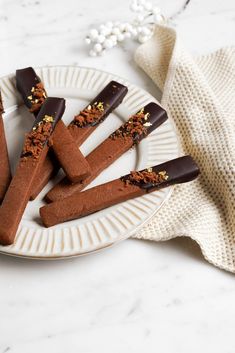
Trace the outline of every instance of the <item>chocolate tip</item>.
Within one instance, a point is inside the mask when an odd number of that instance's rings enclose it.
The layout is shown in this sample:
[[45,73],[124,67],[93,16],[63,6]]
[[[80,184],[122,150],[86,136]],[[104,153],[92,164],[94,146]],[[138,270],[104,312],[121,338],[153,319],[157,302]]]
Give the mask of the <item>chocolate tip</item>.
[[[191,156],[184,156],[169,161],[153,167],[145,169],[139,172],[133,172],[132,173],[120,178],[125,181],[128,180],[132,183],[137,185],[148,192],[172,185],[189,182],[195,179],[199,175],[200,171],[198,166]],[[145,174],[148,173],[148,175]]]
[[153,130],[154,130],[165,122],[168,118],[166,110],[156,103],[155,102],[151,102],[145,106],[144,109],[144,114],[149,113],[149,119],[148,119],[151,124],[147,129],[149,135]]
[[60,116],[61,118],[65,110],[65,100],[64,98],[54,97],[47,97],[39,112],[38,116],[36,120],[41,119],[39,118],[45,115]]
[[200,170],[197,164],[193,158],[189,155],[181,157],[169,161],[154,167],[153,169],[155,172],[159,172],[161,170],[165,170],[168,175],[169,175],[169,179],[167,180],[167,184],[175,184],[188,182],[194,180],[200,174]]
[[25,104],[28,108],[31,108],[32,104],[28,98],[28,97],[32,95],[32,88],[37,84],[41,82],[41,80],[37,75],[33,68],[32,67],[29,67],[25,68],[16,70],[16,87],[17,89],[20,93]]
[[28,83],[31,87],[37,83],[42,82],[38,76],[35,71],[32,67],[26,67],[28,68],[18,69],[16,71],[16,84],[17,86],[26,85],[28,86]]

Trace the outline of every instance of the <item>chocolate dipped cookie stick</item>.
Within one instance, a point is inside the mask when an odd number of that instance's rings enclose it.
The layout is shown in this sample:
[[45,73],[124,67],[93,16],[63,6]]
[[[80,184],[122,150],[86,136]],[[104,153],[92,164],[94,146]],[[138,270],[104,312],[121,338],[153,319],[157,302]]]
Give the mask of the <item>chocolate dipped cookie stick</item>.
[[2,115],[4,112],[1,95],[1,91],[0,94],[0,205],[2,201],[9,185],[11,178],[11,173],[9,160],[7,146],[4,128],[4,125]]
[[150,168],[137,172],[135,171],[118,179],[109,182],[92,188],[82,192],[77,192],[63,200],[57,201],[45,206],[40,209],[40,214],[44,225],[48,227],[67,221],[85,216],[119,203],[171,185],[188,182],[196,178],[199,173],[199,169],[197,165],[190,156],[184,156]]
[[[101,92],[91,101],[89,105],[84,108],[71,122],[68,127],[68,129],[72,136],[79,146],[89,137],[92,133],[108,116],[118,105],[120,105],[128,91],[127,87],[115,81],[111,81],[111,82],[107,84]],[[45,185],[42,179],[42,183],[34,186],[34,193],[32,194],[32,198],[35,198],[37,195]],[[42,170],[42,174],[45,180],[48,180],[49,168],[45,165]]]
[[[99,124],[103,122],[112,111],[120,104],[127,93],[128,90],[127,87],[115,81],[111,81],[111,82],[107,84],[101,92],[91,101],[89,105],[82,110],[71,122],[67,128],[79,147],[99,125]],[[33,192],[31,196],[32,199],[37,198],[36,197],[47,183],[51,176],[56,174],[58,170],[58,166],[53,170],[53,166],[51,162],[48,158],[45,162],[42,168],[41,173],[41,180],[33,185]],[[27,98],[27,92],[23,95]],[[27,104],[31,104],[28,101]]]
[[68,127],[69,130],[75,140],[80,145],[84,142],[93,131],[97,128],[100,123],[104,121],[107,117],[114,109],[120,105],[128,91],[127,87],[115,81],[110,81],[104,88],[90,103],[90,104],[83,109],[71,122]]
[[8,245],[13,243],[18,227],[26,206],[29,200],[32,188],[32,184],[35,178],[38,180],[40,179],[40,169],[46,157],[49,148],[48,143],[50,137],[57,123],[61,118],[65,109],[65,100],[60,98],[47,98],[44,103],[35,121],[31,131],[26,135],[20,160],[13,178],[10,184],[0,209],[0,244],[4,245]]
[[151,102],[133,116],[94,150],[86,158],[91,168],[91,175],[81,183],[71,184],[67,178],[65,178],[51,189],[46,196],[47,202],[52,202],[70,196],[76,191],[80,191],[84,188],[102,172],[106,168],[110,165],[125,152],[131,148],[134,145],[138,143],[160,125],[166,121],[167,117],[166,111],[161,107],[155,103]]
[[[90,169],[86,160],[80,151],[75,141],[62,121],[60,121],[57,125],[52,137],[52,147],[57,159],[60,163],[68,178],[72,182],[77,182],[82,180],[90,174]],[[36,117],[47,96],[45,89],[42,82],[35,72],[33,68],[30,67],[16,71],[16,82],[17,88],[21,94],[26,105],[29,109]],[[53,154],[49,160],[49,155],[44,163],[49,173],[45,176],[42,169],[41,173],[43,182],[48,181],[54,170],[54,166],[57,161],[54,163]]]

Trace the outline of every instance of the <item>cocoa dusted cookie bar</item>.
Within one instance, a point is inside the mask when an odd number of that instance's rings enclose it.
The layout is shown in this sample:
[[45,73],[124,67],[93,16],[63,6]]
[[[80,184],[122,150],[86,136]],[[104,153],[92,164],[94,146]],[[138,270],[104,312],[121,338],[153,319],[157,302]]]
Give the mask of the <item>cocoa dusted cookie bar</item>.
[[129,174],[117,179],[101,185],[94,187],[83,192],[77,192],[70,196],[62,200],[57,201],[45,206],[40,209],[40,214],[44,225],[48,227],[67,221],[79,218],[93,213],[124,201],[135,198],[171,185],[188,182],[196,178],[199,174],[199,168],[191,156],[184,156],[150,168],[139,171],[134,171]]
[[167,113],[162,107],[155,103],[151,102],[135,114],[125,123],[87,156],[86,158],[91,168],[91,175],[82,182],[73,184],[66,178],[56,185],[47,193],[46,198],[49,203],[66,197],[71,195],[75,192],[80,191],[84,188],[102,172],[106,168],[134,145],[137,144],[155,129],[165,122],[167,119]]
[[4,125],[2,115],[4,112],[2,101],[1,92],[0,93],[0,203],[1,203],[3,199],[9,185],[11,178],[11,173],[9,160],[7,146],[5,134]]
[[57,123],[61,119],[65,109],[65,100],[60,98],[47,98],[44,103],[34,123],[31,131],[26,135],[20,160],[13,178],[10,184],[0,209],[0,244],[5,245],[13,244],[16,233],[23,214],[29,200],[31,194],[32,186],[34,180],[40,180],[40,174],[41,166],[44,162],[49,148],[48,143],[50,138]]
[[[72,182],[77,182],[82,180],[90,174],[90,168],[85,158],[80,151],[75,141],[62,121],[59,121],[52,135],[51,144],[56,157],[68,178]],[[27,68],[16,71],[16,84],[17,88],[21,94],[25,104],[36,117],[40,110],[47,96],[44,86],[40,79],[32,67]],[[42,169],[41,175],[43,183],[48,181],[53,172],[55,163],[58,164],[57,161],[53,162],[53,155],[50,160],[49,155],[45,162],[45,169],[46,167],[49,173],[45,176]]]

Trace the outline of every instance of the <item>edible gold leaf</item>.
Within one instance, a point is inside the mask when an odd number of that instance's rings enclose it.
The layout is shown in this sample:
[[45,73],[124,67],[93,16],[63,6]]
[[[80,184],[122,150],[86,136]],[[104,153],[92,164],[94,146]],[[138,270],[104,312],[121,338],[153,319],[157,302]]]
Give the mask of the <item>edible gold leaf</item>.
[[103,102],[99,102],[97,105],[98,110],[103,111],[104,111],[104,109]]
[[140,115],[144,113],[144,108],[143,108],[136,114],[139,115]]
[[46,115],[45,115],[43,119],[44,122],[52,122],[50,123],[54,122],[54,120],[52,116]]
[[149,120],[148,119],[150,115],[150,113],[146,113],[144,117],[145,120]]
[[147,122],[142,125],[146,127],[152,126],[152,123],[148,122]]
[[166,172],[167,171],[160,171],[158,174],[162,177],[163,177],[164,180],[167,180],[169,177]]

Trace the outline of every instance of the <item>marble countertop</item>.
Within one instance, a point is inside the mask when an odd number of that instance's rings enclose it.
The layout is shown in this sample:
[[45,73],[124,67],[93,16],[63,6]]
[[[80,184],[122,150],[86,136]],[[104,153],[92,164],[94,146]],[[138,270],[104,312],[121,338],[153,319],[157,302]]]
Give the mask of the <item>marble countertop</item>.
[[[235,351],[234,333],[235,315],[234,299],[235,295],[235,283],[233,275],[213,267],[204,260],[197,245],[188,239],[176,239],[165,243],[156,243],[134,240],[128,240],[108,250],[82,258],[50,262],[43,262],[0,256],[0,298],[1,302],[0,325],[0,353],[12,352],[16,353],[63,352],[97,353],[141,353],[145,352],[178,353],[195,352],[231,353]],[[92,58],[87,56],[87,49],[83,41],[88,28],[111,19],[117,20],[130,17],[127,1],[90,0],[82,1],[68,0],[64,2],[57,0],[0,0],[0,50],[1,56],[0,75],[2,76],[23,67],[62,64],[73,64],[98,68],[115,73],[144,88],[159,99],[159,93],[151,82],[133,61],[133,54],[137,44],[127,43],[121,49],[113,49],[102,58]],[[235,0],[191,0],[184,6],[184,0],[159,0],[158,2],[167,16],[173,16],[173,21],[185,44],[194,55],[204,54],[225,45],[234,45],[235,21]]]

